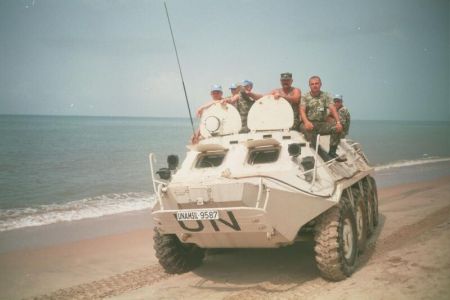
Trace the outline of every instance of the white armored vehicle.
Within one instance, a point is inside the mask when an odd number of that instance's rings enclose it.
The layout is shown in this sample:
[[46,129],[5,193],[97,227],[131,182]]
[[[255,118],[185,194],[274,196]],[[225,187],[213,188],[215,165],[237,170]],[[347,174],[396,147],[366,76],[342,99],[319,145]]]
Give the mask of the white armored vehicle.
[[[204,111],[200,124],[200,132],[203,138],[198,144],[190,145],[185,159],[179,167],[177,156],[168,156],[169,167],[161,169],[157,172],[163,180],[152,179],[158,197],[152,212],[155,228],[154,245],[159,262],[168,273],[184,273],[202,264],[206,248],[274,248],[286,246],[313,235],[315,243],[315,260],[323,277],[336,281],[350,276],[357,266],[358,254],[364,250],[367,238],[373,231],[378,222],[378,206],[376,185],[372,175],[373,171],[358,143],[343,138],[338,148],[338,155],[346,160],[342,162],[320,156],[328,146],[327,137],[318,137],[316,147],[312,148],[301,133],[290,129],[293,123],[293,112],[290,104],[284,99],[276,100],[267,95],[253,104],[247,119],[248,133],[239,133],[242,125],[240,115],[231,104],[216,104]],[[150,163],[153,176],[153,154],[150,154]]]

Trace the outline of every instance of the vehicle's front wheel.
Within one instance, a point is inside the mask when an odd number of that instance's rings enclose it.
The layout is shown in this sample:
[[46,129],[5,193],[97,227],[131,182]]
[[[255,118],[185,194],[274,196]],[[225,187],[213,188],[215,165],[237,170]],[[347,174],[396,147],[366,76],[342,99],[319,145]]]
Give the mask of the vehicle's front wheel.
[[205,250],[193,244],[186,244],[181,242],[175,234],[161,234],[155,228],[153,237],[154,241],[154,247],[156,256],[159,262],[166,272],[172,274],[181,274],[192,270],[201,265],[205,254]]
[[357,232],[355,216],[351,204],[347,197],[343,195],[339,204],[330,209],[319,217],[318,221],[315,228],[315,258],[317,266],[322,276],[327,279],[334,281],[340,281],[351,275],[355,270],[357,262]]

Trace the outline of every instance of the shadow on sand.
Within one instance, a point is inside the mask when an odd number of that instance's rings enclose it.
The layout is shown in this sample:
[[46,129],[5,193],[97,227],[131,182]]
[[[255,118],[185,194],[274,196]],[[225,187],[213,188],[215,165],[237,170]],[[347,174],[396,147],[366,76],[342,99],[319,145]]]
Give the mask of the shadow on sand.
[[[214,289],[237,290],[259,287],[263,285],[267,287],[269,282],[271,287],[276,290],[283,286],[283,290],[289,289],[316,278],[320,276],[315,264],[313,246],[313,242],[301,242],[287,247],[276,249],[245,249],[225,250],[221,253],[216,253],[215,251],[207,256],[202,267],[194,271],[195,274],[201,277],[205,280],[214,282]],[[206,284],[205,288],[211,288],[212,286]],[[202,288],[201,283],[197,287]]]
[[[314,241],[300,242],[293,245],[282,248],[274,249],[225,249],[208,251],[204,264],[199,268],[194,271],[194,273],[204,279],[196,285],[196,288],[211,288],[215,290],[226,290],[228,291],[248,289],[261,289],[272,292],[279,291],[284,291],[292,289],[317,279],[326,285],[326,281],[320,279],[320,274],[316,266],[314,256]],[[375,252],[376,246],[376,242],[383,228],[386,219],[384,215],[380,214],[378,226],[368,241],[368,245],[366,251],[359,256],[359,263],[356,272],[362,269],[368,263]],[[214,284],[204,284],[210,282]]]

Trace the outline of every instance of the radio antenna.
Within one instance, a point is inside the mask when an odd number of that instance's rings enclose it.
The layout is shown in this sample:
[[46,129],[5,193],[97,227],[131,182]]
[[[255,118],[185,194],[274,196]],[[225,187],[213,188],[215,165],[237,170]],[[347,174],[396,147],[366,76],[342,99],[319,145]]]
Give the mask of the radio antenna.
[[174,48],[177,60],[180,75],[182,82],[184,92],[187,106],[189,114],[191,124],[194,135],[195,135],[195,131],[191,111],[187,94],[183,76],[179,58],[176,45],[172,28],[169,15],[167,6],[165,1],[164,0],[164,4],[167,17],[170,30]]

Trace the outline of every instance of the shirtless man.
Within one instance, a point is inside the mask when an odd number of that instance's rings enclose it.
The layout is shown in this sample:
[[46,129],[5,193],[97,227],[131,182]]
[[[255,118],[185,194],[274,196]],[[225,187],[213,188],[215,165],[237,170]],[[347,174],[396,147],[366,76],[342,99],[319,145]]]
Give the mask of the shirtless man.
[[292,73],[282,73],[280,77],[281,88],[273,90],[271,93],[275,99],[279,99],[281,97],[287,100],[291,104],[294,114],[294,123],[291,129],[295,130],[299,130],[299,127],[301,119],[299,117],[299,106],[301,97],[301,93],[300,89],[292,86],[293,79],[292,78]]

